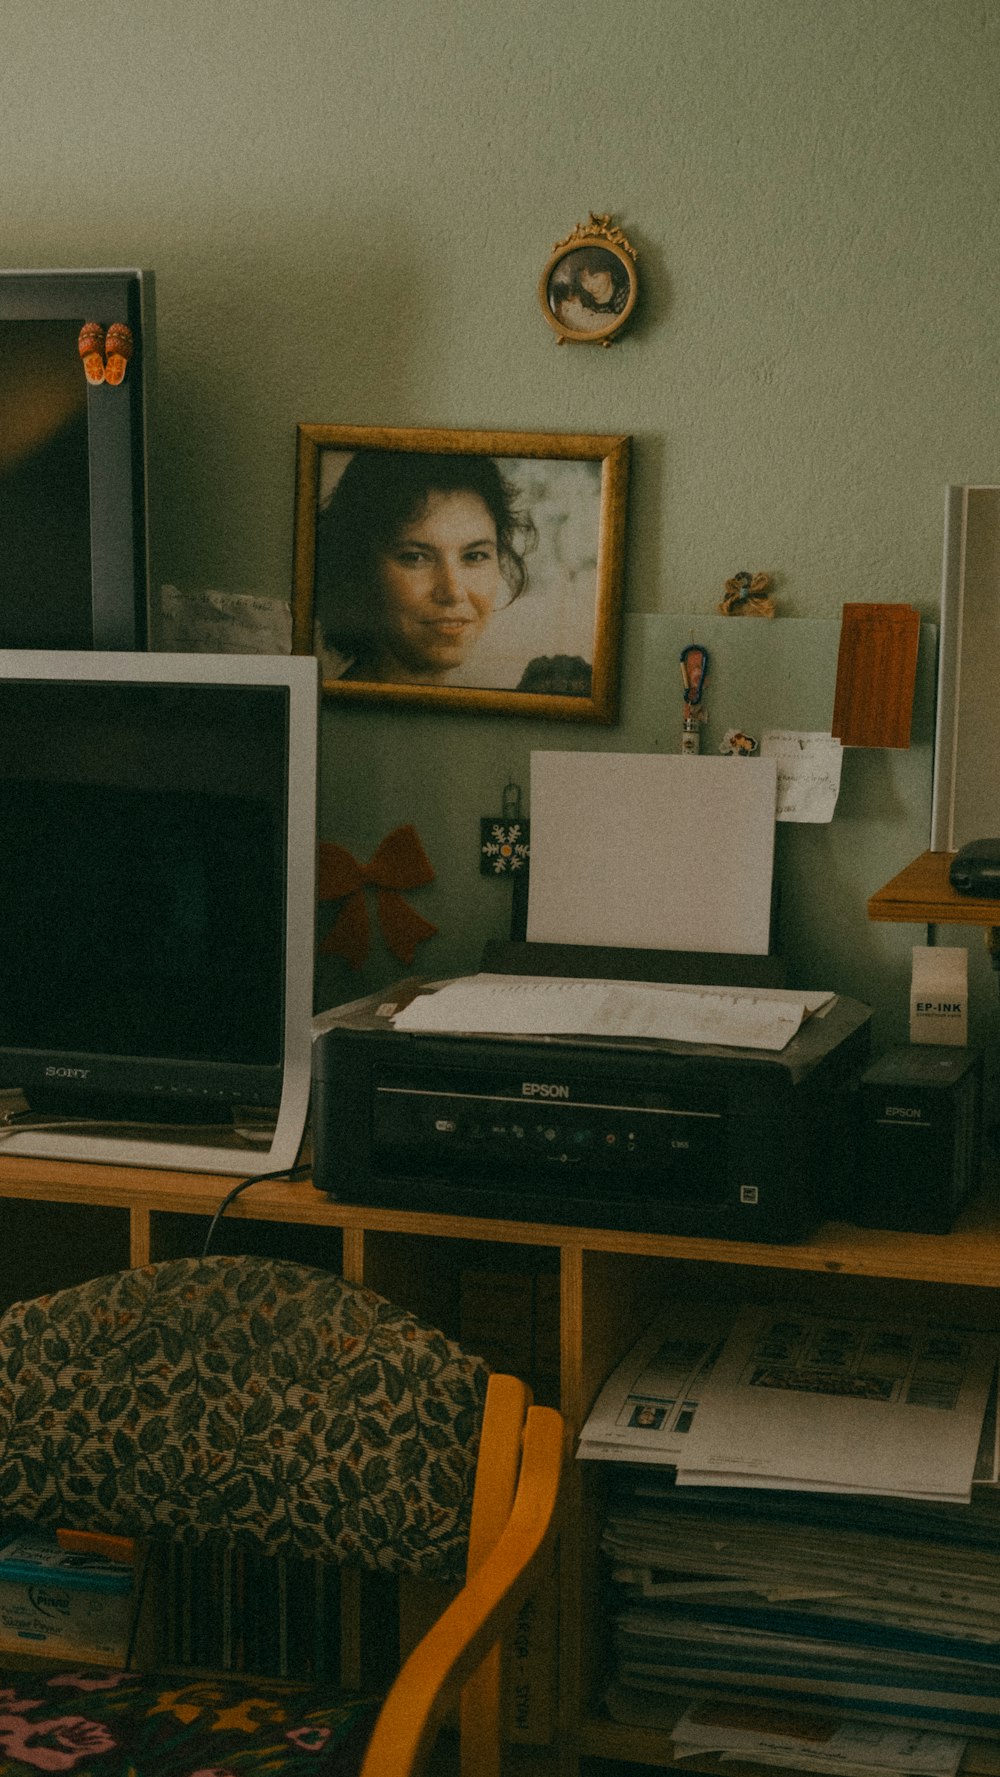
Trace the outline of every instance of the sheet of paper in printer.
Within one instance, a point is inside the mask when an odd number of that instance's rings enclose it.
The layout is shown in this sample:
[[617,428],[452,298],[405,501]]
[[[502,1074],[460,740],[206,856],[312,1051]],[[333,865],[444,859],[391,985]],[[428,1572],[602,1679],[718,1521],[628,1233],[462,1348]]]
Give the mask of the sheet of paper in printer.
[[558,1036],[563,1035],[672,1040],[689,1043],[781,1051],[796,1033],[805,1017],[833,1003],[833,994],[773,989],[743,989],[483,973],[446,983],[433,992],[420,995],[393,1017],[398,1030],[461,1034]]
[[766,954],[769,948],[778,764],[775,759],[535,750],[531,756],[531,855],[526,936],[528,940],[717,953]]

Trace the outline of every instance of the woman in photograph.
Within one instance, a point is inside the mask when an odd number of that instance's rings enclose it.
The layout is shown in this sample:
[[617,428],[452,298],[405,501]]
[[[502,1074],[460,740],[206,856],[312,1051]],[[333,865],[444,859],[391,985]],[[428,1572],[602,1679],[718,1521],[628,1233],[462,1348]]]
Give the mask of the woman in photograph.
[[523,591],[528,577],[524,557],[536,538],[531,515],[518,509],[514,492],[494,459],[484,456],[358,450],[351,457],[317,522],[315,611],[323,646],[344,659],[338,677],[380,684],[475,683],[468,677],[456,680],[498,607],[509,603]]
[[586,247],[572,251],[563,258],[552,273],[549,286],[549,302],[551,310],[562,325],[575,332],[592,333],[604,331],[626,308],[630,289],[627,271],[615,255],[601,247]]

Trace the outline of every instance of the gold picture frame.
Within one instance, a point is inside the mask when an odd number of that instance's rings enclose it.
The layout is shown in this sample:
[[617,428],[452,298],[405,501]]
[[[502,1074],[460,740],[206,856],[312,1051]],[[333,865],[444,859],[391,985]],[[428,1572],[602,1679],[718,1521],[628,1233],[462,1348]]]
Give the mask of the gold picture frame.
[[627,436],[410,429],[301,423],[297,428],[291,651],[320,657],[324,694],[332,699],[611,723],[617,718],[625,515],[630,442]]
[[569,236],[556,244],[541,274],[538,293],[541,308],[560,345],[569,342],[609,346],[631,317],[639,294],[635,250],[610,216],[591,212],[587,223],[577,225]]

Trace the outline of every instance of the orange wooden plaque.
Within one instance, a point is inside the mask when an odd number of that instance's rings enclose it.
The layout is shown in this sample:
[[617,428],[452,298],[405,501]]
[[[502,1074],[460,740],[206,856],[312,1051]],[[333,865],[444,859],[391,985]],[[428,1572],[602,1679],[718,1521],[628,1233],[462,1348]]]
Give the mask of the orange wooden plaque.
[[909,748],[920,628],[920,613],[910,605],[847,603],[843,611],[831,732],[844,746]]

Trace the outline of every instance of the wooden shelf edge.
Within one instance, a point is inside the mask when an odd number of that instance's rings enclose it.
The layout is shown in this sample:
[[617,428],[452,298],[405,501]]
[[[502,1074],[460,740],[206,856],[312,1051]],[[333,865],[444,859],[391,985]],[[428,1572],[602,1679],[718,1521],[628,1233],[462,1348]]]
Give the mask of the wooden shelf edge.
[[[232,1219],[270,1222],[491,1244],[556,1248],[568,1255],[604,1254],[782,1271],[1000,1288],[1000,1203],[994,1190],[986,1189],[963,1210],[956,1230],[946,1235],[906,1233],[828,1222],[806,1241],[781,1245],[569,1225],[524,1223],[491,1216],[461,1216],[334,1202],[305,1181],[266,1181],[247,1191],[226,1212]],[[134,1170],[0,1155],[0,1198],[122,1209],[145,1217],[152,1213],[211,1215],[234,1182],[228,1177]]]
[[[680,1759],[674,1758],[667,1728],[627,1724],[600,1717],[584,1719],[580,1724],[579,1747],[581,1756],[602,1758],[626,1764],[637,1764],[690,1773],[699,1777],[773,1777],[776,1767],[734,1757],[723,1760],[712,1753]],[[960,1777],[994,1777],[1000,1770],[1000,1739],[969,1738],[960,1768]],[[678,1719],[692,1698],[677,1698],[673,1712]],[[838,1712],[833,1708],[827,1712],[835,1718]]]
[[[583,1720],[580,1725],[579,1746],[581,1755],[669,1769],[677,1768],[678,1762],[673,1758],[670,1742],[664,1730],[620,1723],[597,1717]],[[700,1769],[700,1761],[684,1759],[680,1768],[694,1772]]]
[[955,855],[954,851],[927,851],[921,854],[868,899],[867,915],[872,921],[925,924],[967,924],[1000,927],[1000,900],[961,895],[951,886],[949,879],[950,864]]

